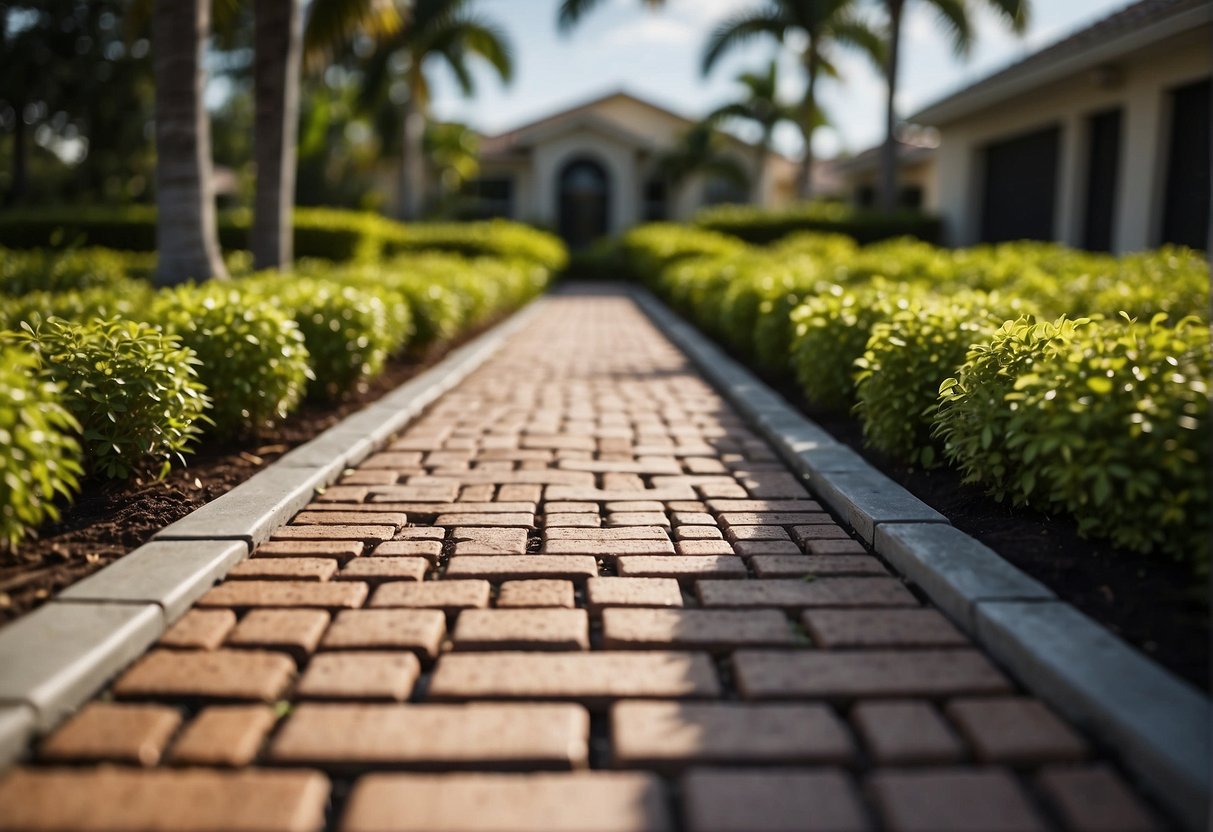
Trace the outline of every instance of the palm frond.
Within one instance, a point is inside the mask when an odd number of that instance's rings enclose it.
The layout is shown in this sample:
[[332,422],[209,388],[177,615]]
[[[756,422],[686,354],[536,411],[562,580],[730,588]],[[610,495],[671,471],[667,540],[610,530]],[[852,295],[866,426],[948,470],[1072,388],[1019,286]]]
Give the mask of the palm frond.
[[358,32],[379,39],[398,34],[406,24],[408,9],[399,7],[391,0],[313,0],[310,6],[304,30],[304,47],[305,59],[312,66],[332,56],[350,42]]
[[744,12],[723,21],[711,34],[705,47],[701,65],[702,74],[707,75],[722,56],[728,52],[759,37],[769,37],[781,42],[789,29],[790,22],[779,8],[767,8]]
[[972,46],[973,34],[972,27],[968,12],[968,4],[963,0],[929,0],[930,5],[937,11],[940,22],[947,33],[951,38],[955,55],[964,56],[968,54]]

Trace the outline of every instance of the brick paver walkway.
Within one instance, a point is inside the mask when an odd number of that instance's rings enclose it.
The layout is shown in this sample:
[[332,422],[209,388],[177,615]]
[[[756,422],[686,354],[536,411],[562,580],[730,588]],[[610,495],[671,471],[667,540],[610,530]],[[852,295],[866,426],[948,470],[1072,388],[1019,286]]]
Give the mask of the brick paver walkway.
[[333,486],[234,571],[100,697],[39,745],[35,760],[0,781],[0,828],[458,831],[789,830],[1139,830],[1159,823],[1094,746],[1025,693],[829,515],[625,296],[582,290],[554,298],[533,324],[391,444]]

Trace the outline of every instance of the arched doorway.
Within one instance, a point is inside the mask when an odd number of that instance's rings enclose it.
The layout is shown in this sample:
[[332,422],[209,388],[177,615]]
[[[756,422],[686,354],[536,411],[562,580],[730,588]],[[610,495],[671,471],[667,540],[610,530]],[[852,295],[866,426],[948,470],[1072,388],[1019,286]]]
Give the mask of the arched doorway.
[[562,170],[558,179],[559,232],[571,249],[584,248],[597,239],[607,234],[609,228],[610,182],[605,169],[595,161],[583,158],[569,162]]

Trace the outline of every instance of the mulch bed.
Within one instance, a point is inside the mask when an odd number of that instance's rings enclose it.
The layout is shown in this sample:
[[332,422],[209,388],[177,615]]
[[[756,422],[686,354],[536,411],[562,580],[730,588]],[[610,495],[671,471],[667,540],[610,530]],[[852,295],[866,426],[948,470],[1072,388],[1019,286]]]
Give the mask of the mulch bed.
[[491,327],[500,317],[428,352],[391,361],[382,375],[353,391],[337,404],[308,403],[277,427],[241,441],[208,442],[186,457],[188,465],[172,470],[163,481],[147,475],[126,482],[87,480],[72,505],[64,509],[60,521],[41,528],[37,537],[26,541],[13,551],[0,551],[0,622],[10,620],[39,606],[59,591],[145,543],[157,531],[230,490],[296,446],[310,440],[354,412],[377,399],[434,364],[450,351]]

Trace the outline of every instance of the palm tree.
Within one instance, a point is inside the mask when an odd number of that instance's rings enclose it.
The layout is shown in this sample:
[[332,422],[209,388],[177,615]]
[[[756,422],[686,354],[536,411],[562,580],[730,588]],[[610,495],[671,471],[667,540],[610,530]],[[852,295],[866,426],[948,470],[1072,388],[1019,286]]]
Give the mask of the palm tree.
[[801,196],[807,198],[811,194],[812,136],[821,120],[816,98],[818,80],[823,73],[838,78],[838,72],[831,58],[836,45],[858,48],[879,64],[883,57],[884,45],[882,38],[856,11],[856,0],[766,0],[763,6],[739,13],[721,23],[709,38],[702,60],[702,71],[706,75],[723,55],[735,48],[756,38],[769,38],[784,44],[792,34],[800,34],[805,44],[799,58],[805,74],[806,86],[798,120],[805,144],[801,175]]
[[735,157],[726,150],[724,137],[710,123],[706,121],[694,125],[681,136],[675,146],[656,159],[656,168],[661,171],[671,187],[676,188],[695,175],[716,179],[744,188],[750,184],[750,179],[745,169]]
[[218,246],[216,214],[213,195],[209,119],[202,100],[205,75],[202,60],[210,25],[210,0],[156,0],[152,20],[153,65],[155,80],[155,105],[157,232],[158,261],[154,279],[160,285],[176,284],[190,279],[203,280],[228,277]]
[[737,76],[737,82],[745,88],[745,94],[741,99],[718,108],[707,116],[706,120],[713,125],[722,121],[747,121],[758,125],[761,131],[759,140],[755,146],[755,159],[752,200],[756,204],[761,202],[763,181],[767,159],[770,153],[772,137],[775,129],[780,123],[787,121],[795,123],[799,115],[794,107],[782,103],[778,96],[778,61],[772,60],[764,73],[745,72]]
[[[885,72],[887,83],[886,112],[886,135],[881,151],[881,174],[880,207],[885,212],[892,212],[896,205],[897,177],[897,151],[895,99],[898,81],[899,59],[902,23],[907,0],[883,0],[887,16],[889,39]],[[926,0],[938,13],[938,18],[951,35],[956,55],[967,55],[973,43],[973,33],[970,15],[973,4],[970,0]],[[1018,34],[1025,30],[1028,22],[1029,0],[983,0]]]
[[[464,95],[474,94],[474,85],[467,61],[472,55],[485,60],[505,83],[511,81],[513,66],[512,50],[505,34],[497,25],[472,10],[473,0],[414,0],[408,21],[397,33],[382,40],[365,67],[363,99],[366,103],[390,100],[402,109],[403,127],[399,215],[405,219],[416,219],[421,213],[425,191],[425,166],[423,146],[430,94],[426,67],[435,57],[446,63]],[[393,81],[403,81],[402,95],[393,94]]]
[[[599,4],[600,0],[563,0],[558,11],[558,27],[563,32],[568,32],[577,24],[586,13]],[[664,5],[664,0],[642,0],[649,8],[655,8]]]

